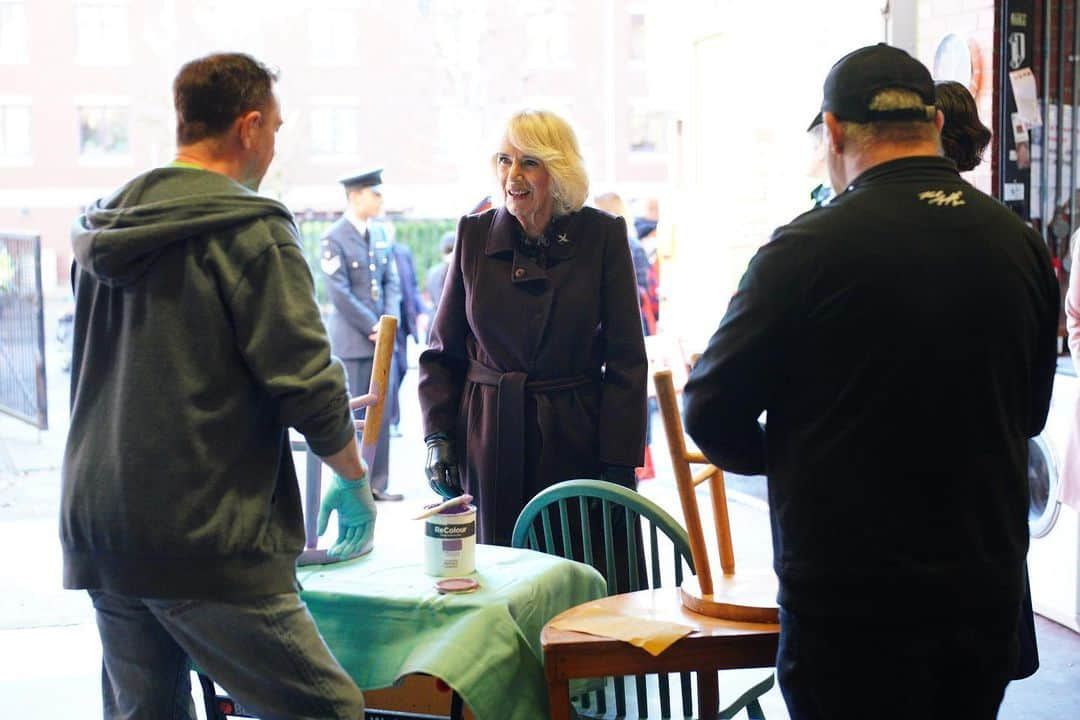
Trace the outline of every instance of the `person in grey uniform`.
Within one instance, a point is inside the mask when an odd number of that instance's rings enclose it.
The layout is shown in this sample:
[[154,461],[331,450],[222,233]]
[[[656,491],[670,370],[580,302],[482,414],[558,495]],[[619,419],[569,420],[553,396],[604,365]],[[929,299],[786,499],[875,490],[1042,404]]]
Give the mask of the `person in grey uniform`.
[[[370,384],[377,326],[380,316],[385,314],[398,317],[401,304],[400,282],[386,229],[374,220],[379,214],[382,206],[381,167],[340,180],[346,191],[347,206],[343,216],[332,225],[321,240],[321,268],[325,274],[333,308],[328,325],[333,353],[343,361],[348,377],[349,385],[353,392],[366,392]],[[404,496],[388,492],[389,456],[389,413],[384,411],[370,479],[373,496],[378,501],[400,501]],[[362,418],[364,410],[357,410],[357,417]]]

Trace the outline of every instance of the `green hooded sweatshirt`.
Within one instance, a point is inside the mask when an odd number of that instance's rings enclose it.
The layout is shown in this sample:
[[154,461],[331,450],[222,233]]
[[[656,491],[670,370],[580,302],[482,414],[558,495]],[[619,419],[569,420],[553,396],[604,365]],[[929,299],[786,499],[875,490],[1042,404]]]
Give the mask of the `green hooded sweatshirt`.
[[296,591],[295,562],[304,540],[300,495],[289,444],[288,427],[295,427],[319,456],[337,452],[354,439],[344,369],[333,359],[315,299],[313,283],[290,211],[222,175],[186,166],[151,170],[90,207],[73,227],[75,312],[70,427],[64,456],[60,535],[64,554],[64,585],[143,597],[224,599]]

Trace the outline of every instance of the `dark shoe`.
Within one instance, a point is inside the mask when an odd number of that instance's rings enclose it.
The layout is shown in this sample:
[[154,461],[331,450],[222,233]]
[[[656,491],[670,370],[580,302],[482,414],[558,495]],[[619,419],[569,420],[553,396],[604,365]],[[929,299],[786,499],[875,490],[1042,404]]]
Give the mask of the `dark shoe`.
[[373,489],[372,494],[375,501],[393,502],[402,501],[404,496],[402,494],[390,493],[383,491]]

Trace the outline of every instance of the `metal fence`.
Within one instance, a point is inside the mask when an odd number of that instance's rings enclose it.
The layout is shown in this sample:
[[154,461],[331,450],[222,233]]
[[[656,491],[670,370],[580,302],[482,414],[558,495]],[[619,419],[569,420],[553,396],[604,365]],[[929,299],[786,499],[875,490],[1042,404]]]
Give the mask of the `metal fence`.
[[41,244],[38,236],[0,232],[0,411],[25,421],[41,429],[48,429],[47,390],[45,366],[43,305],[41,275]]

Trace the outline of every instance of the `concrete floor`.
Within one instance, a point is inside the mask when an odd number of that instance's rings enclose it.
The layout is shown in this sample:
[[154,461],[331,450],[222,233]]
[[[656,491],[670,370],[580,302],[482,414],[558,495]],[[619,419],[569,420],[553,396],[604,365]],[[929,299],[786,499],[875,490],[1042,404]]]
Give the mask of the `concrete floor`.
[[[0,717],[27,720],[100,717],[99,678],[100,649],[89,601],[84,594],[60,589],[60,557],[56,521],[59,492],[59,465],[66,427],[67,375],[61,372],[62,348],[51,340],[56,308],[47,305],[47,365],[49,369],[50,430],[40,432],[0,415],[0,560],[6,571],[0,575]],[[1008,720],[1062,720],[1080,717],[1080,634],[1038,617],[1038,636],[1042,667],[1032,678],[1010,684],[999,717]],[[381,503],[375,542],[391,543],[411,540],[416,525],[406,519],[433,497],[423,477],[424,448],[415,400],[415,369],[407,376],[402,405],[401,436],[391,441],[392,490],[407,495],[403,503]],[[771,548],[762,479],[731,477],[729,482],[735,554],[741,566],[763,566],[771,562]],[[679,503],[668,463],[662,429],[656,418],[654,442],[657,479],[642,483],[641,491],[680,519]],[[724,674],[720,691],[734,694],[762,677],[762,670]],[[778,688],[762,697],[766,716],[773,720],[788,718]]]

